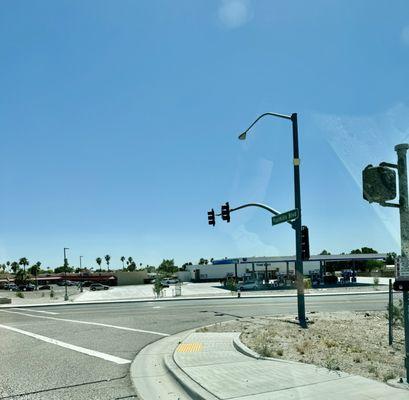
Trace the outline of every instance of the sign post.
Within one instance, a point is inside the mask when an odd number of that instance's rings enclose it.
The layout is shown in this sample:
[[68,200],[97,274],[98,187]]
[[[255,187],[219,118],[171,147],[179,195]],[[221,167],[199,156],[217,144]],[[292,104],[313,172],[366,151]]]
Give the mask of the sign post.
[[[396,278],[393,289],[403,291],[404,324],[405,338],[405,357],[406,379],[405,384],[409,384],[409,302],[408,294],[409,290],[409,214],[408,191],[407,162],[406,156],[409,148],[408,143],[395,145],[395,150],[397,154],[397,164],[393,164],[385,162],[381,163],[378,167],[368,166],[363,170],[363,195],[364,199],[370,202],[376,202],[385,207],[394,207],[399,208],[400,218],[401,254],[396,263]],[[396,174],[394,169],[397,169],[398,173],[399,200],[398,204],[387,202],[396,198]]]

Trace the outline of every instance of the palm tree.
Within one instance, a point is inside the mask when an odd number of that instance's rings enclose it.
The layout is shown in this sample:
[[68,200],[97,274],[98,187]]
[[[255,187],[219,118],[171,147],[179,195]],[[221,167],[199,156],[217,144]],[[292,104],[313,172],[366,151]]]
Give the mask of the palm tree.
[[108,273],[109,271],[109,267],[110,259],[111,259],[110,255],[107,254],[105,257],[105,260],[107,265]]
[[11,269],[14,274],[18,273],[17,272],[20,268],[19,263],[15,261],[11,263]]
[[7,261],[6,264],[9,269],[10,267],[10,263],[11,265],[10,261]]
[[102,259],[99,257],[96,258],[96,262],[99,266],[100,272],[101,274],[101,267]]
[[36,264],[32,265],[32,266],[29,270],[30,274],[34,275],[35,276],[36,286],[36,290],[38,286],[38,282],[37,278],[38,274],[40,271],[41,262],[37,262]]
[[123,267],[123,271],[125,269],[124,264],[125,258],[123,255],[120,259],[122,261]]
[[22,264],[25,272],[26,266],[28,266],[29,264],[29,262],[26,257],[22,257],[24,258],[20,258],[19,263],[21,266]]

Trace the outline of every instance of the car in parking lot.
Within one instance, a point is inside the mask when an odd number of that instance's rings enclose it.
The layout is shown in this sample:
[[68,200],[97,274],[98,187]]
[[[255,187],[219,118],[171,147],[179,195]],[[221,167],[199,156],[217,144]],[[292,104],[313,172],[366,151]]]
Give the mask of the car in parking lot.
[[109,286],[98,283],[93,283],[90,285],[90,289],[91,291],[102,290],[108,290],[109,288]]
[[33,291],[35,290],[35,286],[33,284],[29,283],[27,284],[22,284],[18,286],[19,290],[24,291]]
[[10,291],[18,291],[20,290],[18,286],[16,284],[12,283],[9,283],[7,289]]
[[174,278],[166,278],[161,281],[162,286],[167,286],[172,284],[176,284],[180,281],[178,279]]
[[241,291],[250,290],[256,290],[260,287],[259,286],[258,282],[251,280],[247,280],[247,281],[240,283],[239,283],[238,287]]
[[38,290],[50,290],[51,288],[51,286],[46,284],[47,285],[42,285],[38,287]]

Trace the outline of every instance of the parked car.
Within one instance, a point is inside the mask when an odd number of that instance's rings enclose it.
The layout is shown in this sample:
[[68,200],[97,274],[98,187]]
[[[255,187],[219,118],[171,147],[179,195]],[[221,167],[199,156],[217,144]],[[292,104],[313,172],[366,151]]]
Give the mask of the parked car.
[[89,287],[93,284],[92,283],[91,281],[84,281],[79,283],[79,287]]
[[33,291],[35,290],[35,286],[33,284],[29,283],[27,284],[23,284],[18,286],[19,290],[24,291]]
[[238,288],[243,291],[244,290],[255,290],[259,288],[259,286],[258,282],[251,280],[250,280],[243,282],[239,283],[239,284]]
[[39,286],[38,289],[39,290],[50,290],[51,288],[51,286],[49,285],[41,285],[43,286]]
[[64,281],[66,280],[60,280],[62,281],[58,281],[55,283],[59,286],[75,286],[76,284],[77,283],[68,280]]
[[179,282],[179,280],[175,278],[166,278],[161,281],[162,286],[168,285],[175,284]]
[[91,291],[102,290],[108,290],[109,288],[109,286],[98,283],[93,283],[90,285],[90,289]]
[[20,290],[18,286],[16,284],[12,283],[11,283],[9,284],[8,285],[8,290],[13,291],[18,291]]

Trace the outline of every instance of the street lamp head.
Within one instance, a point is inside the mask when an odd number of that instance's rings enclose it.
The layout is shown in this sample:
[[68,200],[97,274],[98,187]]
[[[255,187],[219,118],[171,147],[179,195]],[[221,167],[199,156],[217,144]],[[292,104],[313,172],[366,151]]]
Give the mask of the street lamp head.
[[238,136],[239,141],[240,140],[245,140],[246,138],[247,133],[246,131],[242,133]]

